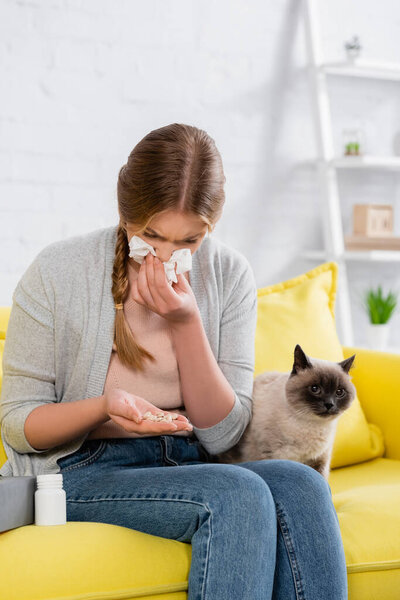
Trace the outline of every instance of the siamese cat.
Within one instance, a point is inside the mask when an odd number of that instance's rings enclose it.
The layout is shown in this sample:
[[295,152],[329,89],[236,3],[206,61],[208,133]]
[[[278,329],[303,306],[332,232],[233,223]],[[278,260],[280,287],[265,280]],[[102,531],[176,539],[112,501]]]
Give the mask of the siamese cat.
[[313,358],[306,355],[298,343],[294,351],[294,361],[291,373],[283,373],[276,371],[266,371],[255,378],[253,384],[253,403],[252,418],[238,443],[227,451],[216,455],[220,463],[237,463],[265,459],[287,459],[301,462],[312,467],[328,480],[333,446],[338,418],[343,412],[349,408],[356,395],[356,389],[348,372],[353,365],[355,354],[339,363],[326,360]]

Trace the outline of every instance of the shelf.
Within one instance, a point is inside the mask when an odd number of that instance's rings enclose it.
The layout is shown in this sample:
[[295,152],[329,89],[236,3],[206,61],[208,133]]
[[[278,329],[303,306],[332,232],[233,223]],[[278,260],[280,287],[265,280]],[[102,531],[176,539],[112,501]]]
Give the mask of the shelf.
[[329,255],[325,250],[304,250],[301,254],[304,259],[328,261],[332,260],[337,261],[343,259],[347,261],[382,262],[400,262],[400,251],[390,250],[365,250],[359,251],[353,250],[346,250],[340,255],[335,256]]
[[400,156],[382,156],[365,155],[361,156],[345,156],[331,160],[327,163],[337,168],[346,169],[375,169],[400,171]]
[[400,64],[375,61],[366,61],[361,59],[357,59],[354,61],[347,61],[324,63],[319,66],[319,70],[328,74],[363,78],[380,79],[395,81],[400,81]]
[[297,162],[298,167],[314,168],[321,164],[324,165],[339,169],[379,170],[388,171],[400,171],[400,156],[393,156],[395,155],[385,156],[364,155],[360,156],[345,156],[334,158],[330,160],[316,159],[310,159]]

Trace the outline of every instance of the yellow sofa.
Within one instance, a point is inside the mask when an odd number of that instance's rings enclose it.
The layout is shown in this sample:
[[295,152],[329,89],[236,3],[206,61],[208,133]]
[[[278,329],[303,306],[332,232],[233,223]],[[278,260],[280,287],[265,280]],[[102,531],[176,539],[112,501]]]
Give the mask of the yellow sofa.
[[[40,527],[32,524],[0,533],[0,598],[7,600],[80,599],[100,600],[144,598],[148,600],[186,600],[192,545],[109,524],[88,522],[68,522],[62,526]],[[351,370],[352,380],[357,389],[360,407],[354,407],[353,416],[363,412],[374,433],[381,431],[385,447],[375,448],[373,454],[378,457],[332,469],[329,481],[340,524],[346,557],[350,600],[400,600],[400,355],[355,348],[342,347],[344,358],[356,353],[355,367]],[[263,323],[263,299],[275,300],[274,293],[293,293],[293,286],[315,285],[314,275],[326,277],[336,273],[331,264],[329,269],[314,270],[303,279],[297,278],[281,288],[275,286],[259,290],[260,313],[256,331],[260,333]],[[335,463],[346,462],[346,442],[351,455],[353,439],[345,439],[349,427],[341,431],[340,448],[336,448]],[[4,306],[0,311],[0,355],[4,341],[10,309]],[[318,296],[318,307],[323,303],[322,295],[311,288],[310,293]],[[5,463],[6,457],[0,441],[0,464]],[[283,312],[287,296],[281,296],[278,305]],[[332,310],[333,304],[331,289],[327,296]],[[294,287],[304,295],[305,289]],[[324,278],[321,286],[327,286]]]

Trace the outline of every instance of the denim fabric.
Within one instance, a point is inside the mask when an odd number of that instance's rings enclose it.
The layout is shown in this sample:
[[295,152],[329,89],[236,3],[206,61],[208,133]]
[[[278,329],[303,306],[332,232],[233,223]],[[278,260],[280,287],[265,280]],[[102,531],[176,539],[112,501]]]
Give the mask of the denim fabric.
[[159,435],[145,438],[114,438],[86,440],[77,451],[58,460],[67,497],[67,520],[103,522],[122,526],[191,544],[192,558],[188,581],[188,600],[348,600],[346,563],[338,519],[333,503],[330,486],[317,471],[301,463],[283,459],[253,461],[234,464],[219,463],[217,457],[210,455],[196,438],[168,435]]

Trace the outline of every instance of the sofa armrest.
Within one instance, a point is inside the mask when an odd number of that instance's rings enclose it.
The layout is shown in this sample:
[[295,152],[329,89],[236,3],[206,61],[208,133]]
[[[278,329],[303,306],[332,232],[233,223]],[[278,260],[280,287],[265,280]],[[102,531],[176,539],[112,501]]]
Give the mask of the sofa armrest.
[[342,346],[345,359],[355,353],[354,368],[349,371],[357,391],[358,397],[368,422],[378,425],[382,431],[384,437],[385,449],[384,457],[400,460],[400,354],[355,347]]

